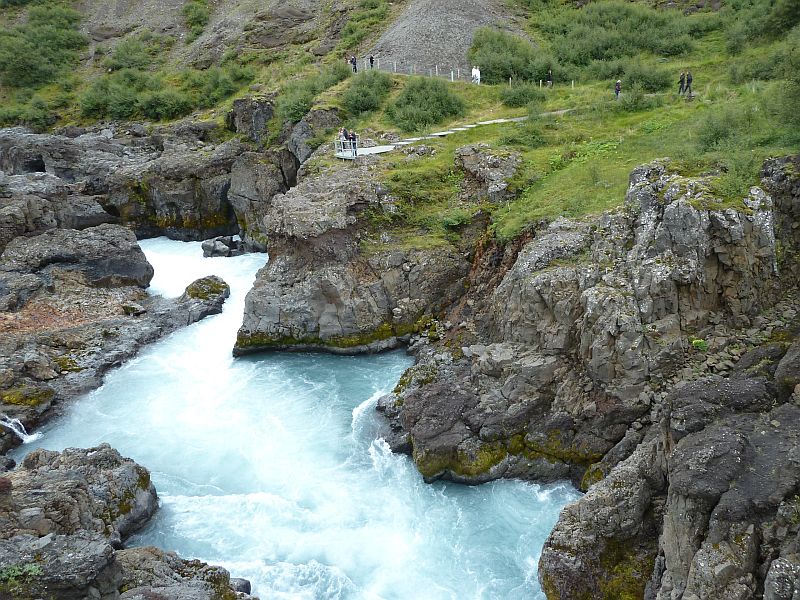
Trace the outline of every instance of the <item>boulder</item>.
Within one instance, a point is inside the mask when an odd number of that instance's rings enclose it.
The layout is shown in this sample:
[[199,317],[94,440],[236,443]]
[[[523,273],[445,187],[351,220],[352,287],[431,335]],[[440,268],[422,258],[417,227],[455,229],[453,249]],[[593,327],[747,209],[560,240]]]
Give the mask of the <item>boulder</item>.
[[262,98],[242,98],[234,100],[232,109],[226,117],[226,124],[229,130],[245,136],[255,142],[261,144],[265,142],[268,134],[267,129],[267,124],[272,118],[275,112],[274,97],[264,97]]

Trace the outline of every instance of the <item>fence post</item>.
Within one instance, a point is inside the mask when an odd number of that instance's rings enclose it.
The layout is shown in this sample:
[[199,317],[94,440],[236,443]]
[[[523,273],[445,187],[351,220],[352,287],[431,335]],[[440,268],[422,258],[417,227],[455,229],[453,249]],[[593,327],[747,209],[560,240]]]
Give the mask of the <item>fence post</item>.
[[457,74],[459,81],[461,77],[460,74],[460,68],[457,68]]
[[377,65],[377,69],[380,70],[380,61],[379,57],[376,61]]
[[393,70],[395,74],[397,71],[397,65],[396,61],[393,61]]
[[542,86],[542,81],[540,78],[539,85],[541,89]]
[[512,79],[513,78],[509,77],[509,87],[512,87]]
[[451,70],[451,78],[450,76],[451,82],[454,82],[454,72],[455,71]]
[[572,89],[574,89],[574,79],[573,81],[572,79],[571,84]]
[[439,74],[438,65],[436,65],[435,68],[436,75],[438,78]]

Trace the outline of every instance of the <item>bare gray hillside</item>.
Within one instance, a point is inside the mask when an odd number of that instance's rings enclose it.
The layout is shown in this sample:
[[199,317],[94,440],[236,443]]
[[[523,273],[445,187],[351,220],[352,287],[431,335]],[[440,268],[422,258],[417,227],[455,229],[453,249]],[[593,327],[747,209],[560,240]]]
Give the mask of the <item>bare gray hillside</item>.
[[478,28],[491,25],[506,29],[513,29],[511,15],[501,0],[412,0],[404,11],[382,36],[370,52],[380,59],[384,67],[396,60],[399,69],[406,70],[412,63],[419,69],[433,69],[436,65],[445,70],[453,68],[469,69],[467,53],[471,45],[474,33]]

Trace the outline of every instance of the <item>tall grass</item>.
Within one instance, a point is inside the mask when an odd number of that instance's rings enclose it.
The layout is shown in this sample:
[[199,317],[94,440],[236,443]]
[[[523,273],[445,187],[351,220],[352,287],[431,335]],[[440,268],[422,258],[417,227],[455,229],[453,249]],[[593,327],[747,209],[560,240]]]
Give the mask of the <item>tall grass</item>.
[[316,74],[289,83],[282,91],[278,99],[276,113],[280,120],[294,123],[300,121],[312,108],[316,96],[350,76],[351,70],[349,66],[343,63],[335,63]]

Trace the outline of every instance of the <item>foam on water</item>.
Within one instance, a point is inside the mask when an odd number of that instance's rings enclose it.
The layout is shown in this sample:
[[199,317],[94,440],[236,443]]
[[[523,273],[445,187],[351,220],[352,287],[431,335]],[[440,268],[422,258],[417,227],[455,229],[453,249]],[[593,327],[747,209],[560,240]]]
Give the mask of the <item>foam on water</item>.
[[230,352],[241,318],[245,295],[266,256],[250,255],[229,259],[203,259],[199,244],[156,239],[141,243],[156,272],[151,291],[175,297],[196,277],[217,273],[231,285],[232,293],[223,313],[184,329],[145,350],[139,357],[109,375],[103,387],[83,398],[34,445],[58,449],[107,442],[151,469],[162,506],[147,528],[129,542],[135,544],[153,544],[227,567],[234,575],[250,579],[261,599],[391,599],[542,598],[535,575],[539,552],[563,505],[578,495],[569,485],[544,487],[510,480],[471,487],[443,483],[425,484],[408,457],[394,455],[378,434],[380,423],[374,409],[377,399],[392,388],[411,360],[402,351],[358,358],[310,354],[273,354],[233,359]]

